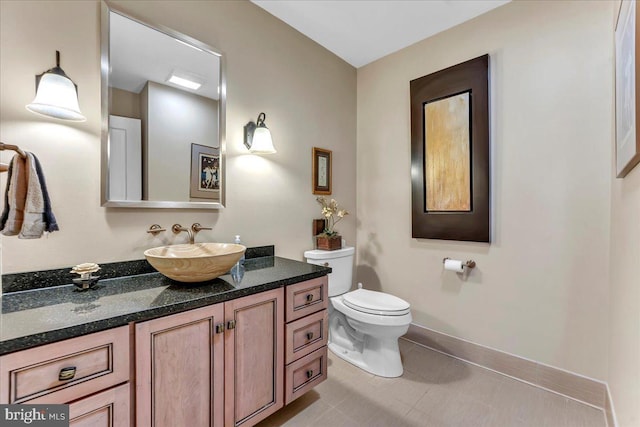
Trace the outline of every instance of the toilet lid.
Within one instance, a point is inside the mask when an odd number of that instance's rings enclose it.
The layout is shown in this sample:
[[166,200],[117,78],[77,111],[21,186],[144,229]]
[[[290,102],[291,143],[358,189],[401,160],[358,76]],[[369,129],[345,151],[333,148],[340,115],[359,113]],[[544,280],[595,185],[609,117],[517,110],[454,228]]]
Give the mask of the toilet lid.
[[364,289],[358,289],[343,295],[343,300],[344,304],[351,308],[362,312],[379,315],[394,316],[398,316],[406,314],[410,312],[410,304],[403,300],[392,295],[381,292],[372,291]]

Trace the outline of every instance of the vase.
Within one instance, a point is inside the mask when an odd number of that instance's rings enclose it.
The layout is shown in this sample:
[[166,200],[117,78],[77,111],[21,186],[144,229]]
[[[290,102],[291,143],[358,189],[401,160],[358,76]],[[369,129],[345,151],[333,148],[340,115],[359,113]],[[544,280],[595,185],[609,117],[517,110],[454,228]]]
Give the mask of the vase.
[[338,235],[329,237],[325,236],[316,236],[316,248],[322,250],[329,250],[327,251],[337,250],[342,248],[342,238],[339,234]]

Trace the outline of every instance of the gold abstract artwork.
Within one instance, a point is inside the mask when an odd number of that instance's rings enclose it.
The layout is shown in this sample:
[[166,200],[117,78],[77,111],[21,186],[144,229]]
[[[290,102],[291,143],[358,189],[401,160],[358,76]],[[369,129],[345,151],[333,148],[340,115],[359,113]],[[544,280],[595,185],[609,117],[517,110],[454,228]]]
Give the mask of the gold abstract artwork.
[[425,198],[427,211],[471,211],[470,152],[470,131],[469,92],[467,92],[435,101],[424,105],[425,143]]

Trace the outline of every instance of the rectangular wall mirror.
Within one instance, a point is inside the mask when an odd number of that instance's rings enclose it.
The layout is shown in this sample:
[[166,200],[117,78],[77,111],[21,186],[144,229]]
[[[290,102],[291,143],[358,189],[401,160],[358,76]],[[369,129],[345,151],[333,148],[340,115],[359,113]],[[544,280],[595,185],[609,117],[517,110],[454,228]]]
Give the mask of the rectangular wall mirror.
[[102,144],[101,177],[101,204],[106,207],[219,209],[225,206],[225,95],[224,58],[216,49],[188,36],[162,26],[145,23],[103,1],[101,15],[102,32],[101,45]]

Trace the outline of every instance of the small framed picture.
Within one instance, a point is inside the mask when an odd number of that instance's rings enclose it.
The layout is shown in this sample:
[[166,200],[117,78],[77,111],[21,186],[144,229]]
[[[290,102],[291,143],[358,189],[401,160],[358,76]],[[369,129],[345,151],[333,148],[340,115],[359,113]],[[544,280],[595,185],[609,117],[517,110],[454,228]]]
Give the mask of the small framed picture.
[[190,198],[220,199],[221,179],[222,179],[220,153],[219,148],[195,144],[191,144],[191,171],[190,194]]
[[331,188],[332,176],[331,178],[332,170],[332,151],[314,147],[313,148],[312,164],[313,178],[313,194],[326,195],[330,195],[332,192]]

